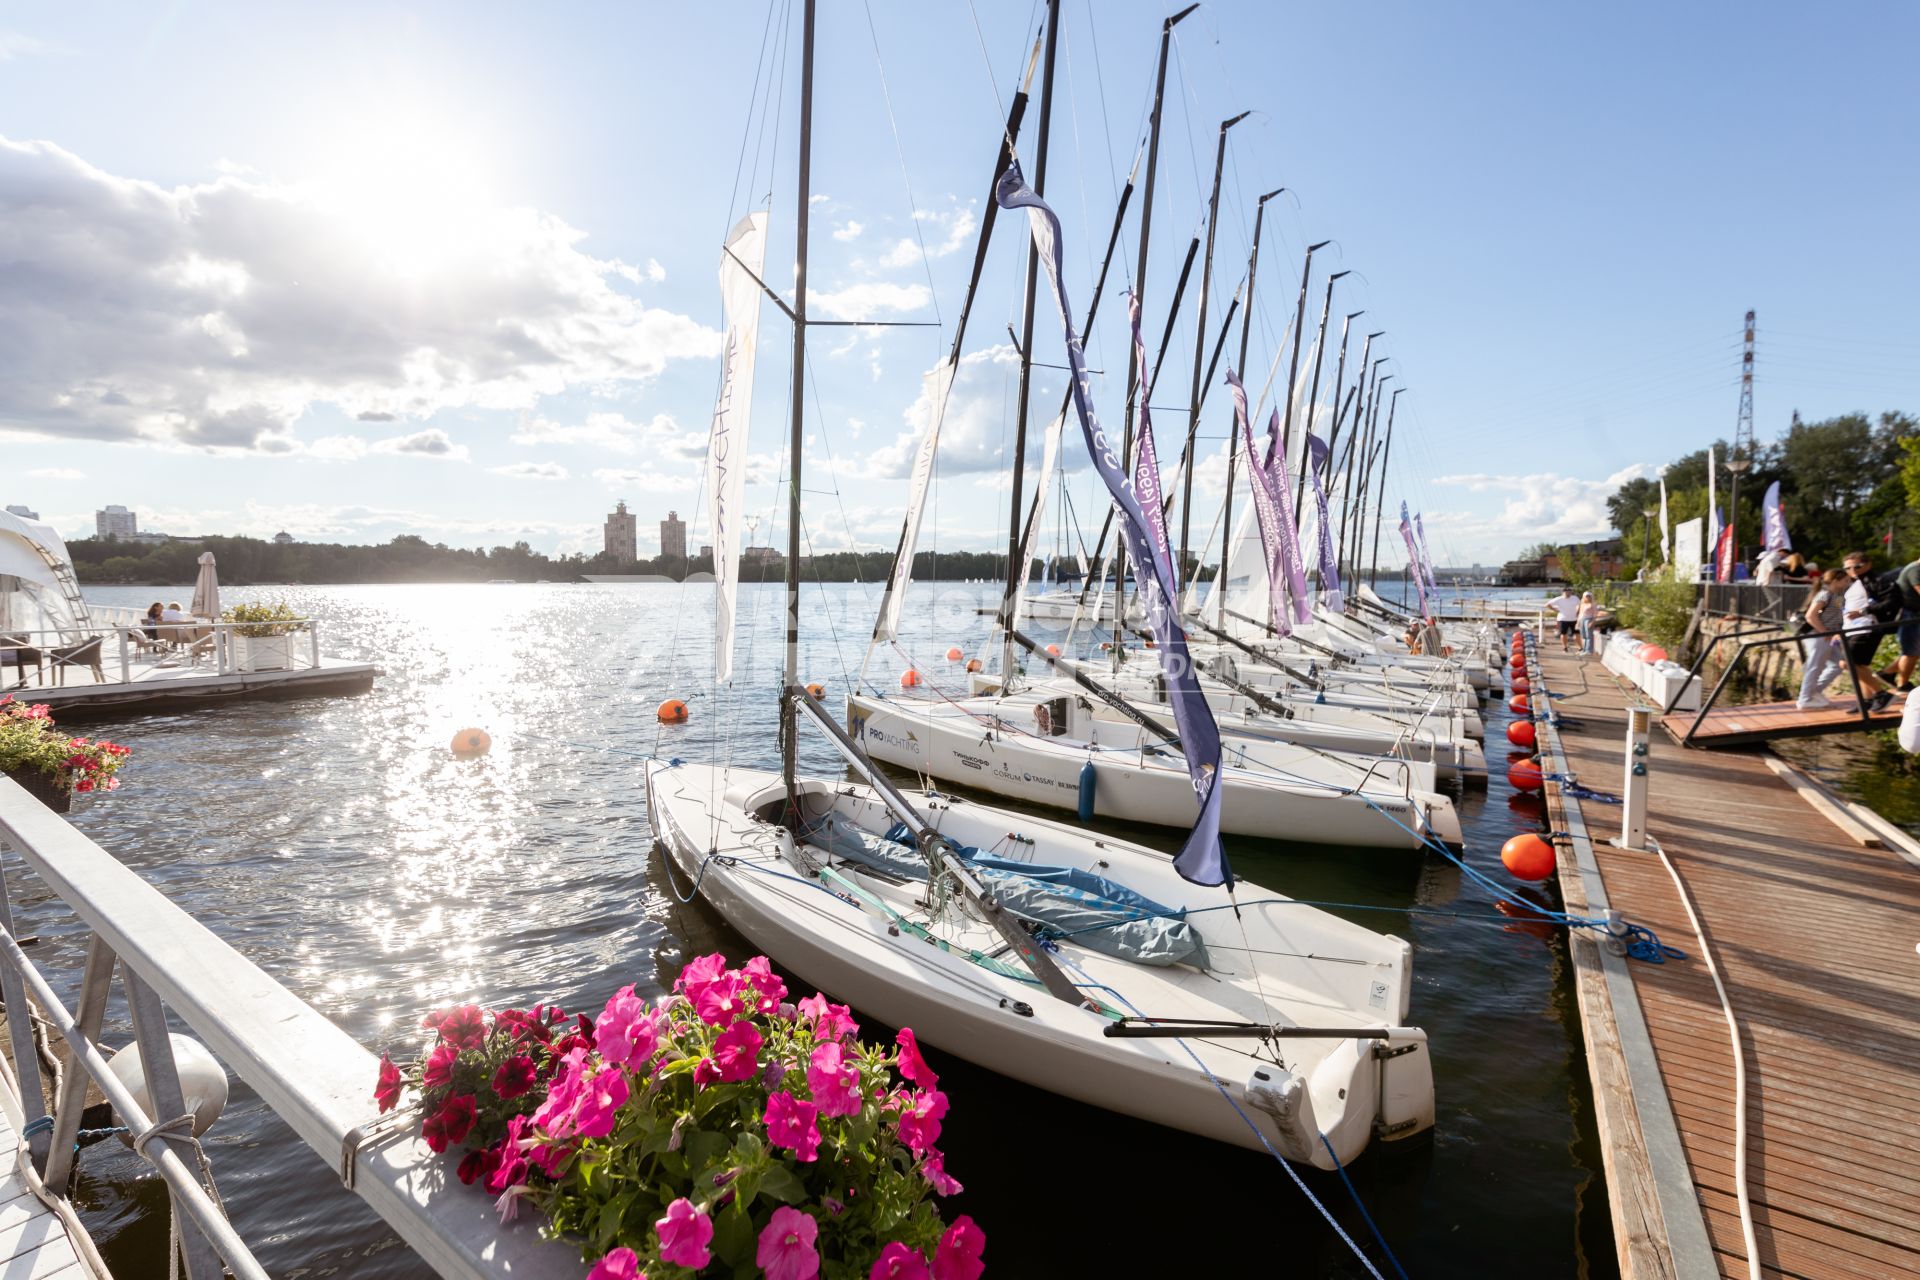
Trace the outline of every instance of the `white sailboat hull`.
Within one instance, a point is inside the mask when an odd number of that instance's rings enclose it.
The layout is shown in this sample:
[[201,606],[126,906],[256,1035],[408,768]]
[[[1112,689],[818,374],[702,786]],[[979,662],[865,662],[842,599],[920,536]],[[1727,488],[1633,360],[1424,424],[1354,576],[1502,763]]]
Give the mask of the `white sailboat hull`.
[[[1257,1039],[1113,1039],[1104,1034],[1111,1017],[1049,997],[1041,988],[932,945],[882,912],[910,912],[926,884],[892,885],[840,869],[840,881],[863,884],[860,894],[832,888],[817,877],[822,850],[767,820],[785,805],[777,774],[652,761],[646,766],[647,797],[656,840],[671,861],[676,895],[690,884],[759,949],[802,980],[893,1026],[911,1025],[921,1040],[994,1071],[1070,1098],[1223,1142],[1257,1149],[1263,1138],[1290,1160],[1328,1169],[1355,1159],[1375,1140],[1408,1138],[1434,1123],[1431,1065],[1424,1031],[1403,1027],[1410,991],[1410,950],[1404,940],[1375,934],[1242,881],[1239,914],[1217,909],[1227,896],[1180,881],[1165,858],[1109,838],[931,793],[913,797],[931,823],[960,844],[985,845],[1017,829],[1036,862],[1096,867],[1169,907],[1184,909],[1207,946],[1208,968],[1152,967],[1104,956],[1063,938],[1060,959],[1076,982],[1152,1017],[1253,1021],[1325,1028],[1394,1028],[1383,1040],[1334,1035],[1283,1041],[1287,1070],[1254,1055]],[[878,832],[892,821],[869,789],[802,780],[805,810]],[[963,920],[954,945],[985,945],[976,928]],[[1244,1122],[1219,1094],[1224,1089],[1248,1120]]]

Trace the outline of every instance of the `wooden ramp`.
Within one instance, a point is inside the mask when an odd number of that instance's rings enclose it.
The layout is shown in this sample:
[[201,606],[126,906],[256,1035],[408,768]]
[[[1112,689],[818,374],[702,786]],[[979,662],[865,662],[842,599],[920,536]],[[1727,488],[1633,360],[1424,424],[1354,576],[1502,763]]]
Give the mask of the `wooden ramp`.
[[57,1276],[59,1280],[108,1280],[105,1269],[96,1265],[97,1253],[78,1228],[32,1193],[18,1166],[25,1154],[18,1127],[22,1117],[11,1071],[0,1063],[0,1280],[41,1280]]
[[[1748,1178],[1760,1260],[1767,1275],[1832,1280],[1920,1276],[1920,874],[1894,851],[1863,847],[1808,804],[1757,755],[1688,753],[1654,735],[1649,754],[1650,832],[1676,865],[1695,902],[1741,1025],[1747,1073]],[[1592,1004],[1588,973],[1578,978],[1624,1274],[1694,1276],[1712,1267],[1665,1248],[1664,1233],[1702,1225],[1721,1275],[1747,1275],[1734,1189],[1734,1058],[1722,1008],[1672,879],[1657,855],[1616,849],[1621,807],[1553,795],[1555,830],[1585,830],[1584,851],[1562,849],[1562,884],[1577,857],[1595,868],[1611,906],[1688,954],[1665,963],[1614,962],[1614,1005]],[[1545,682],[1559,697],[1558,750],[1583,787],[1616,794],[1622,788],[1627,706],[1641,703],[1597,664],[1551,653],[1542,661]],[[1667,1161],[1693,1197],[1657,1196],[1662,1139],[1679,1149]],[[1647,1206],[1679,1202],[1702,1221],[1665,1221]]]
[[1799,710],[1792,701],[1733,706],[1714,706],[1703,713],[1677,712],[1661,721],[1668,734],[1683,745],[1708,748],[1745,747],[1776,739],[1828,735],[1898,727],[1904,702],[1897,698],[1886,710],[1863,719],[1850,696],[1822,710]]

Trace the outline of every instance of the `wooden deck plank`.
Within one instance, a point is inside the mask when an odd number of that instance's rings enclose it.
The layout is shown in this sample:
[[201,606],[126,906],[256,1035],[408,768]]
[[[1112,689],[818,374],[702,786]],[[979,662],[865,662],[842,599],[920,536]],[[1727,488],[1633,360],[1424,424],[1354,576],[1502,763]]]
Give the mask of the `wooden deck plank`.
[[1900,719],[1900,704],[1897,700],[1890,708],[1870,715],[1864,726],[1849,697],[1838,706],[1817,710],[1799,710],[1792,701],[1734,706],[1715,705],[1702,716],[1698,728],[1694,727],[1695,713],[1677,711],[1662,721],[1674,741],[1683,741],[1691,730],[1693,746],[1710,747],[1749,745],[1775,738],[1817,736],[1896,726]]
[[[1649,758],[1650,830],[1678,866],[1702,919],[1741,1025],[1749,1089],[1748,1173],[1761,1261],[1768,1273],[1826,1280],[1920,1274],[1920,1008],[1911,997],[1920,977],[1913,946],[1920,933],[1920,873],[1891,850],[1866,848],[1801,798],[1755,754],[1687,752],[1656,735]],[[1633,965],[1633,987],[1723,1275],[1745,1276],[1746,1267],[1733,1190],[1733,1056],[1720,1003],[1670,878],[1657,855],[1612,849],[1603,842],[1620,830],[1620,808],[1592,802],[1578,806],[1592,838],[1606,895],[1614,907],[1690,954],[1666,965]],[[1616,789],[1621,775],[1628,698],[1617,685],[1581,671],[1576,659],[1544,655],[1544,683],[1557,693],[1564,767],[1592,789]],[[1744,726],[1808,728],[1788,704],[1733,712]],[[1666,724],[1676,740],[1694,717],[1678,712]],[[1845,713],[1825,712],[1819,719],[1849,722]],[[1724,727],[1726,708],[1708,715]]]

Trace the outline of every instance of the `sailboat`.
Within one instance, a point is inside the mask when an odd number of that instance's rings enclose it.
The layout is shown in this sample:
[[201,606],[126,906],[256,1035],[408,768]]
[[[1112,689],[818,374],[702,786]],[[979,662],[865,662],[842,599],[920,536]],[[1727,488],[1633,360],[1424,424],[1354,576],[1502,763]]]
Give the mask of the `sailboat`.
[[[1093,832],[925,790],[908,793],[882,774],[797,679],[798,573],[807,316],[808,217],[816,3],[803,2],[794,285],[787,311],[794,325],[785,676],[780,698],[780,771],[652,759],[644,769],[650,822],[679,896],[701,895],[750,941],[799,978],[956,1055],[1038,1087],[1224,1142],[1273,1148],[1289,1159],[1329,1169],[1359,1156],[1374,1139],[1403,1139],[1433,1124],[1432,1072],[1424,1031],[1405,1025],[1411,992],[1409,945],[1231,877],[1206,805],[1181,861]],[[795,756],[802,719],[828,737],[862,781],[800,777]],[[1025,89],[1016,97],[994,169],[998,204],[1028,196],[1014,153]],[[737,448],[745,430],[730,387],[715,414],[716,450]],[[1060,3],[1048,2],[1043,113],[1050,104]],[[727,668],[731,629],[716,634],[717,668]],[[749,270],[731,251],[722,260],[723,279]],[[715,617],[731,628],[731,600]]]

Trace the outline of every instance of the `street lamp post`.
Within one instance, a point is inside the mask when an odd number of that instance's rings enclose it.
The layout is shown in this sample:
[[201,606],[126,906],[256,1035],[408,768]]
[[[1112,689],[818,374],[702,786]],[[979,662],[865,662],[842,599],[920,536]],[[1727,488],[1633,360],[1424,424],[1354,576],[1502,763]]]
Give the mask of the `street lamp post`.
[[1655,509],[1646,506],[1643,510],[1643,557],[1641,575],[1641,580],[1645,580],[1649,565],[1650,551],[1650,523]]
[[1743,615],[1744,592],[1737,584],[1737,569],[1743,561],[1737,532],[1738,518],[1738,498],[1740,477],[1752,467],[1751,459],[1735,457],[1729,459],[1727,465],[1732,477],[1730,495],[1729,524],[1730,561],[1728,583],[1733,584],[1734,615],[1737,620]]

